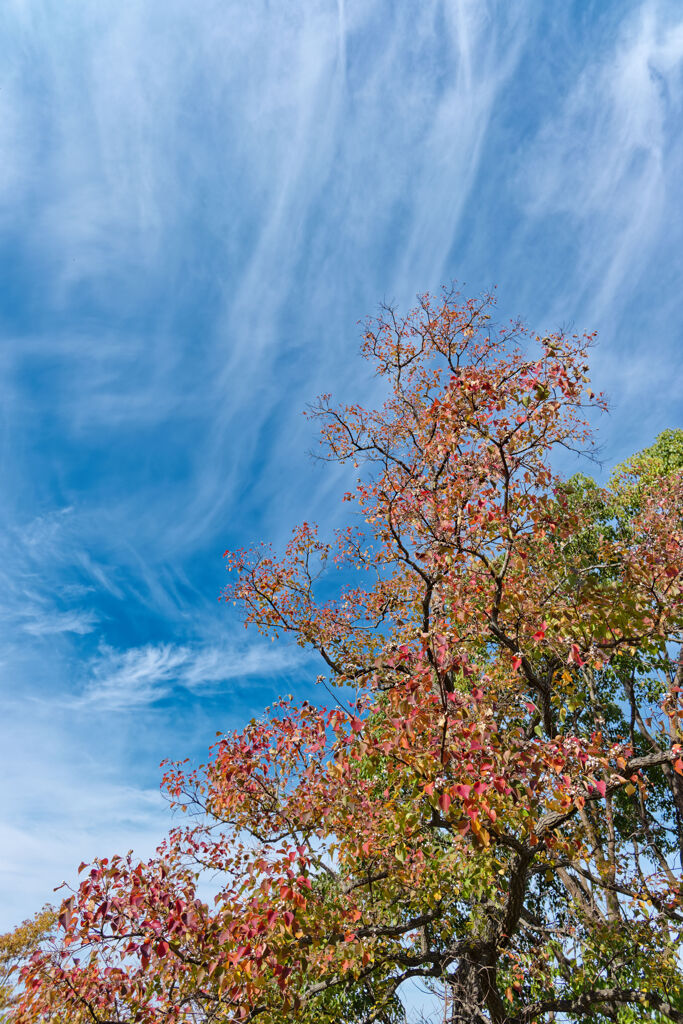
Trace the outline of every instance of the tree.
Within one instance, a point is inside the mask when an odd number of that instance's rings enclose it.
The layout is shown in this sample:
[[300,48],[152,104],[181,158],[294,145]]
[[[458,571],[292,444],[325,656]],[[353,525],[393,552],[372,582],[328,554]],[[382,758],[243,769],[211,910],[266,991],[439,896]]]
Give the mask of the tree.
[[56,923],[57,915],[52,907],[46,906],[32,918],[25,921],[10,932],[0,935],[0,1021],[4,1024],[8,1019],[9,1011],[16,1001],[15,983],[17,974],[20,968],[41,945],[47,941]]
[[[328,544],[305,522],[279,559],[266,547],[225,554],[235,578],[224,596],[241,604],[247,625],[319,652],[337,696],[330,710],[285,698],[236,734],[220,736],[205,767],[167,764],[163,782],[172,804],[192,813],[188,824],[173,829],[152,860],[137,863],[132,856],[97,860],[61,908],[62,944],[55,952],[37,952],[25,972],[16,1024],[33,1022],[336,1021],[400,1020],[399,988],[411,978],[444,986],[451,1024],[529,1024],[550,1021],[683,1021],[680,858],[683,845],[681,722],[683,598],[683,481],[680,434],[672,433],[618,470],[605,489],[583,476],[562,480],[550,468],[556,452],[591,451],[585,410],[606,405],[589,387],[587,352],[592,336],[532,336],[521,324],[495,328],[490,297],[465,301],[447,292],[439,302],[425,296],[407,317],[388,309],[365,327],[362,349],[386,387],[381,408],[335,407],[325,395],[310,412],[322,425],[323,454],[362,469],[356,491],[346,496],[361,515]],[[199,898],[197,885],[207,872],[221,881],[212,907]],[[336,569],[344,585],[331,598]]]

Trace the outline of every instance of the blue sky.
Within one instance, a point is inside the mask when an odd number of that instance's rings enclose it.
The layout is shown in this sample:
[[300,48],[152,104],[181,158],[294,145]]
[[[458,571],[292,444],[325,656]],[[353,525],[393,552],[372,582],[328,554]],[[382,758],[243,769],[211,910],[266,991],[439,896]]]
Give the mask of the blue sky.
[[202,0],[4,0],[0,14],[0,519],[0,928],[37,909],[81,859],[122,850],[151,851],[168,821],[157,787],[162,757],[202,757],[216,731],[236,727],[280,692],[309,692],[318,667],[294,649],[261,642],[217,598],[225,579],[222,550],[266,538],[282,542],[299,519],[337,523],[344,475],[306,458],[314,439],[300,411],[319,391],[370,402],[375,384],[359,355],[357,322],[387,298],[406,306],[420,292],[457,278],[467,294],[497,284],[501,317],[521,314],[537,328],[599,329],[593,379],[612,397],[612,413],[599,426],[606,466],[644,446],[664,427],[681,425],[683,182],[683,11],[678,3],[439,2]]

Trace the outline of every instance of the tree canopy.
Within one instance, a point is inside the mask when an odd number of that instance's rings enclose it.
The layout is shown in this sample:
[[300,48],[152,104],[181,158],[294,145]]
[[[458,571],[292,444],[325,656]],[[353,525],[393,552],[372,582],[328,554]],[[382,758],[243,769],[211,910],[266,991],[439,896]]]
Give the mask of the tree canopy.
[[[39,1022],[177,1024],[181,1022],[400,1021],[403,983],[416,978],[446,994],[445,1018],[454,1024],[538,1024],[553,1021],[683,1022],[681,859],[683,852],[683,660],[683,433],[671,430],[616,470],[605,487],[583,475],[561,478],[553,468],[560,453],[592,451],[586,416],[606,402],[589,388],[588,353],[593,336],[532,334],[521,324],[495,326],[490,295],[468,301],[449,291],[437,300],[425,295],[407,316],[387,307],[364,330],[362,351],[381,378],[385,399],[380,407],[337,406],[325,395],[309,412],[321,425],[324,457],[359,467],[358,487],[346,496],[357,518],[327,542],[309,522],[296,529],[282,557],[266,546],[226,553],[232,581],[224,596],[240,605],[247,625],[318,652],[333,700],[329,709],[285,697],[236,734],[219,736],[206,765],[167,764],[163,784],[172,804],[189,812],[148,862],[122,855],[83,866],[82,881],[60,908],[60,942],[36,951],[26,969],[15,1024]],[[212,903],[201,898],[201,881],[208,875],[219,889]]]
[[32,918],[23,922],[11,932],[0,935],[0,1022],[4,1024],[8,1019],[9,1011],[16,1002],[16,976],[19,970],[41,946],[48,938],[56,923],[57,915],[52,907],[46,906]]

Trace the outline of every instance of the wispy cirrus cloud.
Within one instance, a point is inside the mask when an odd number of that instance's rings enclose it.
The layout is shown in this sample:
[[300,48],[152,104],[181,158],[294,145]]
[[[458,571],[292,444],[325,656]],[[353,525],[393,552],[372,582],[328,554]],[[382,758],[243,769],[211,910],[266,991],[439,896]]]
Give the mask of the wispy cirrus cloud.
[[308,661],[299,649],[261,645],[240,647],[227,645],[200,646],[165,644],[147,644],[119,651],[104,646],[86,668],[86,683],[81,693],[69,701],[69,706],[82,710],[105,712],[127,711],[149,705],[168,697],[175,686],[199,693],[218,684],[257,678],[281,679],[285,675]]
[[[297,411],[333,378],[341,383],[354,373],[344,352],[355,345],[354,322],[386,294],[408,300],[419,286],[438,286],[476,175],[497,99],[519,58],[529,20],[511,11],[499,19],[472,2],[424,4],[420,13],[379,5],[312,3],[297,9],[203,2],[191,12],[180,2],[157,8],[84,5],[74,23],[51,28],[58,7],[47,2],[45,18],[23,5],[7,16],[10,27],[28,38],[41,55],[41,95],[27,88],[26,67],[17,53],[5,87],[23,116],[10,124],[4,160],[26,153],[23,173],[7,182],[4,202],[22,224],[22,247],[28,258],[43,265],[48,308],[69,310],[79,292],[109,317],[106,332],[94,337],[88,317],[62,331],[52,316],[49,330],[18,337],[7,353],[11,372],[49,360],[59,375],[58,387],[40,395],[40,412],[52,409],[55,426],[71,448],[80,452],[110,436],[111,452],[101,469],[114,533],[135,514],[140,553],[164,538],[168,555],[199,543],[229,515],[230,493],[246,484],[253,458],[266,460],[260,490],[277,478],[292,446],[307,447],[306,435],[292,415],[285,444],[278,433],[259,444],[270,410],[280,401],[282,354],[295,360],[287,376],[290,408]],[[170,456],[187,455],[184,438],[193,437],[197,455],[186,462],[182,490],[169,479],[162,502],[141,472],[133,512],[108,468],[139,453],[157,457],[164,434]],[[238,447],[231,440],[246,420],[251,427]],[[153,316],[154,330],[142,325],[144,345],[138,333],[140,317]],[[329,316],[342,303],[350,311],[344,322]],[[74,56],[74,34],[88,41]],[[205,308],[192,307],[194,293]]]
[[527,211],[531,217],[558,215],[558,230],[569,218],[575,251],[582,255],[576,277],[583,293],[576,296],[592,319],[603,315],[626,282],[633,288],[661,235],[683,168],[683,149],[679,134],[670,130],[683,116],[683,17],[669,6],[646,2],[617,25],[613,44],[582,68],[557,115],[543,124],[524,159],[534,170],[526,179]]
[[93,611],[81,610],[43,613],[38,609],[26,613],[21,625],[25,632],[34,636],[46,636],[63,633],[73,633],[83,635],[94,632],[99,618]]
[[[594,52],[587,51],[567,89],[540,121],[524,152],[514,180],[526,216],[519,229],[522,245],[532,246],[541,240],[544,254],[555,248],[564,255],[561,264],[549,263],[550,280],[543,296],[543,315],[552,326],[572,324],[599,331],[600,343],[592,359],[595,378],[611,397],[614,418],[606,454],[615,459],[652,440],[655,433],[680,421],[680,398],[676,375],[671,373],[682,344],[673,325],[680,317],[680,290],[675,283],[680,272],[683,231],[679,184],[683,177],[683,143],[678,128],[683,120],[683,21],[679,4],[646,0],[617,12],[606,8]],[[657,394],[657,402],[644,401],[644,395]]]

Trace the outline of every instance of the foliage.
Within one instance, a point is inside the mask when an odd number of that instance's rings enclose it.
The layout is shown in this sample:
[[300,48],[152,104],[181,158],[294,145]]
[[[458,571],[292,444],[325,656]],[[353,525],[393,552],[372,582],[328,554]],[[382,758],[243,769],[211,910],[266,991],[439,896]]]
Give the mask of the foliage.
[[[355,493],[345,496],[360,509],[359,524],[325,543],[309,523],[297,528],[282,559],[265,547],[226,555],[235,580],[225,595],[243,606],[246,624],[320,652],[339,698],[330,710],[282,699],[237,734],[220,737],[206,766],[167,765],[164,783],[172,803],[191,812],[187,825],[173,829],[153,860],[136,863],[132,855],[95,861],[61,909],[62,942],[58,950],[33,955],[15,1022],[243,1022],[399,1020],[399,987],[411,978],[443,987],[452,1024],[529,1024],[547,1021],[682,1021],[680,858],[683,851],[682,663],[676,656],[683,626],[683,487],[681,434],[672,431],[616,472],[605,489],[583,476],[563,481],[550,468],[557,450],[591,451],[584,409],[605,404],[588,386],[587,336],[531,336],[520,324],[494,328],[490,297],[465,301],[448,292],[439,303],[425,296],[405,319],[388,309],[366,327],[362,349],[387,387],[381,408],[335,407],[325,395],[310,413],[321,421],[325,457],[364,467]],[[199,898],[197,884],[207,874],[221,881],[212,907]],[[357,578],[328,599],[335,566]]]
[[0,1021],[7,1022],[10,1009],[15,1002],[15,990],[16,976],[19,969],[29,958],[49,937],[56,924],[57,916],[53,908],[46,906],[32,918],[25,921],[10,932],[0,935]]

